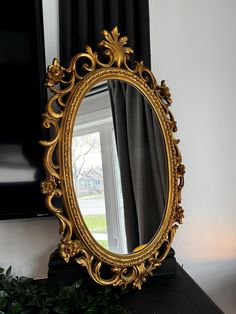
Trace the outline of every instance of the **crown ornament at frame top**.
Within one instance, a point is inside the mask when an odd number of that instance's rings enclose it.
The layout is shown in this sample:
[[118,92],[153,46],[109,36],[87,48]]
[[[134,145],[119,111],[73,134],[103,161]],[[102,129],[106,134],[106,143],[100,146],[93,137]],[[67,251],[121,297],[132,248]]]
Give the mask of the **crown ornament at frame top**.
[[[126,46],[128,40],[128,36],[120,36],[117,25],[111,32],[104,30],[101,32],[104,37],[97,46],[103,48],[102,59],[100,53],[94,52],[90,46],[86,46],[85,51],[74,56],[68,68],[62,67],[56,57],[53,61],[52,65],[48,66],[48,69],[45,86],[50,89],[52,93],[61,95],[69,93],[76,83],[84,78],[88,74],[98,69],[103,68],[117,67],[128,71],[133,74],[138,76],[154,90],[158,93],[160,97],[164,100],[166,105],[169,106],[172,102],[171,95],[169,89],[166,85],[164,79],[159,86],[153,74],[149,69],[145,67],[143,61],[134,61],[132,68],[127,62],[134,52],[132,48]],[[57,83],[61,86],[57,89],[56,87]],[[106,60],[104,62],[104,55]]]

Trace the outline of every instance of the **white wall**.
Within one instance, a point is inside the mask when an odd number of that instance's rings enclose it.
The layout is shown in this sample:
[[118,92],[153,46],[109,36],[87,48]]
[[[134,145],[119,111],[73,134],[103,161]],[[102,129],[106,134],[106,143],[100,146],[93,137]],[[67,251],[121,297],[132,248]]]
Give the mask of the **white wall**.
[[235,94],[236,74],[236,21],[235,17],[236,5],[235,0],[177,0],[173,1],[159,0],[150,0],[150,14],[152,65],[152,70],[160,80],[165,79],[172,92],[174,102],[171,109],[174,114],[178,124],[178,136],[181,140],[180,148],[183,156],[183,161],[186,166],[185,184],[183,196],[183,206],[186,210],[184,224],[180,226],[173,244],[176,251],[177,260],[198,283],[226,313],[236,313],[236,230],[235,226],[236,216],[236,197],[235,188],[236,170],[235,166],[236,154],[235,138],[236,130],[235,116],[236,112]]
[[59,6],[59,1],[57,0],[42,0],[43,6],[44,31],[45,42],[46,58],[46,64],[47,66],[51,64],[54,58],[56,58],[60,59],[59,56],[59,18],[58,14]]
[[58,231],[58,224],[55,218],[40,218],[38,219],[10,220],[6,221],[0,221],[0,267],[6,268],[11,265],[12,265],[14,275],[23,276],[27,276],[35,278],[47,278],[48,262],[50,254],[56,249],[59,242]]

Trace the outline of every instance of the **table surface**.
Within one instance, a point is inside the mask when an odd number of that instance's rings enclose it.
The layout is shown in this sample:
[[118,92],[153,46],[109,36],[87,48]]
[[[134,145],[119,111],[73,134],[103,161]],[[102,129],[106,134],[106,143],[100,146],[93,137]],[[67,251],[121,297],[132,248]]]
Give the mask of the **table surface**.
[[169,278],[159,276],[147,278],[147,283],[143,285],[141,290],[134,290],[129,292],[123,296],[123,303],[126,308],[131,311],[132,314],[222,314],[222,311],[184,270],[178,263],[175,277]]

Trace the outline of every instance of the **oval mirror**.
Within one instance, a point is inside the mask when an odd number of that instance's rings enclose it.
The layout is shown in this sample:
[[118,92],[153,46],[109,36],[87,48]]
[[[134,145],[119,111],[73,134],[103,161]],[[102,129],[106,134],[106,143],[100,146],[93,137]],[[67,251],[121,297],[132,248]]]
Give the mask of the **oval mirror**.
[[142,62],[134,62],[132,67],[128,61],[133,52],[130,48],[126,47],[127,37],[121,37],[116,26],[111,32],[103,31],[104,39],[100,44],[104,51],[103,56],[86,46],[86,52],[74,55],[68,68],[63,68],[56,58],[48,69],[46,85],[53,94],[46,106],[46,111],[43,115],[43,127],[50,129],[49,139],[40,142],[46,148],[44,162],[47,178],[41,184],[42,193],[46,194],[46,204],[49,209],[59,220],[62,237],[59,247],[60,256],[67,262],[72,258],[80,265],[86,267],[91,278],[99,284],[125,287],[129,284],[139,288],[153,270],[160,265],[169,252],[178,223],[182,223],[183,211],[181,204],[181,191],[183,184],[184,166],[177,146],[178,142],[172,134],[177,130],[175,121],[169,107],[171,103],[170,92],[164,81],[159,85],[150,70],[144,66]]
[[75,120],[72,138],[72,172],[74,188],[78,205],[85,223],[95,240],[102,246],[110,251],[123,254],[132,253],[134,249],[143,244],[149,243],[160,227],[165,211],[168,191],[167,184],[168,173],[165,146],[162,131],[157,116],[144,96],[133,86],[124,82],[116,80],[109,80],[96,85],[86,94],[79,107]]

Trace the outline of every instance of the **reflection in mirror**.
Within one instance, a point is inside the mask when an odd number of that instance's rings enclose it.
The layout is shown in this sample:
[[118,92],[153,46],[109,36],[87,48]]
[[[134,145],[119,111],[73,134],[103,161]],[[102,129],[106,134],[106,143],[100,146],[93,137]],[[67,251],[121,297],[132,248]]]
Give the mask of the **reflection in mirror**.
[[97,242],[105,248],[113,252],[122,254],[131,253],[139,246],[150,242],[160,226],[164,216],[168,191],[167,182],[167,167],[165,146],[162,132],[155,114],[143,95],[132,86],[126,83],[115,80],[107,81],[107,88],[104,92],[104,83],[89,92],[83,100],[79,108],[74,126],[72,144],[72,167],[74,188],[81,213],[88,228]]

